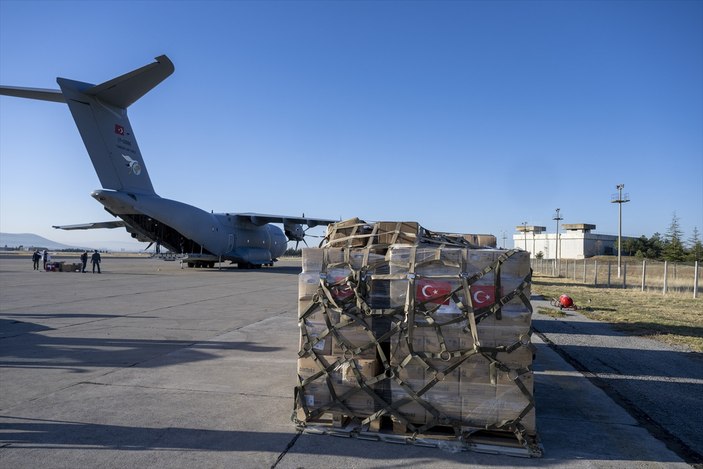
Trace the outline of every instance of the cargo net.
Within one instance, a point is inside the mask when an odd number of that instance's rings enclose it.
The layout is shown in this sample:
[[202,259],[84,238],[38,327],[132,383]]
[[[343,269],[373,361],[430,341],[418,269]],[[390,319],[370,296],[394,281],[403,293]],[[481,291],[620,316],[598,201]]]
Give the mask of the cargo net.
[[[471,249],[463,241],[428,243],[422,230],[411,227],[404,234],[400,223],[395,230],[380,230],[377,224],[361,235],[375,243],[353,247],[355,234],[333,237],[324,248],[305,250],[299,288],[299,324],[301,333],[293,421],[301,427],[322,424],[339,425],[350,422],[360,428],[376,431],[392,428],[392,433],[411,440],[428,435],[446,435],[468,443],[475,434],[508,434],[532,456],[542,455],[536,440],[532,366],[530,283],[531,272],[526,252],[517,250]],[[334,241],[344,238],[345,247],[335,247]]]
[[441,246],[453,246],[475,248],[495,248],[496,244],[495,236],[491,235],[446,233],[431,231],[423,227],[416,222],[384,222],[368,223],[358,218],[354,218],[328,226],[326,235],[320,244],[321,247],[373,247],[377,249],[396,244],[405,244],[414,245],[419,244]]

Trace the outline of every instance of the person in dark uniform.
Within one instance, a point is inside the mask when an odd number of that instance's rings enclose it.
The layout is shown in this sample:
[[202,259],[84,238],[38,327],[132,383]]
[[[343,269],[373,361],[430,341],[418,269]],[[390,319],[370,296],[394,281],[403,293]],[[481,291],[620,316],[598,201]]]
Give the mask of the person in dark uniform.
[[35,250],[32,256],[33,264],[33,270],[39,270],[39,261],[41,257],[41,256],[38,251],[39,250]]
[[88,259],[88,256],[87,251],[85,251],[81,254],[80,258],[82,265],[81,272],[84,273],[86,272],[86,268]]
[[97,266],[98,273],[100,274],[101,272],[100,267],[101,257],[98,251],[99,250],[95,250],[91,257],[91,260],[93,268],[93,272],[94,274]]

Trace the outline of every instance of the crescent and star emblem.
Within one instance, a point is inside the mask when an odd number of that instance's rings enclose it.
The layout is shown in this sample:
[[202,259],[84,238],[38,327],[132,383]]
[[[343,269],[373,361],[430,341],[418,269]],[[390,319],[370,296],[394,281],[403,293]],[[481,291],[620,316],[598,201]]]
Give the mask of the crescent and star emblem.
[[485,303],[491,300],[491,296],[485,292],[480,290],[473,294],[473,299],[475,303]]
[[424,286],[423,286],[421,291],[423,296],[427,298],[430,298],[438,294],[440,292],[435,288],[434,288],[430,285],[426,285]]

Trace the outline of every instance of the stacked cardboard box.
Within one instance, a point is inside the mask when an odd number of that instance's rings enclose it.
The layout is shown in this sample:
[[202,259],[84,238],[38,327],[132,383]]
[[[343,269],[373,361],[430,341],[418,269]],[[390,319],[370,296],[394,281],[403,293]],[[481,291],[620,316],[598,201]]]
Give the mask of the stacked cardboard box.
[[329,227],[325,247],[303,250],[303,269],[299,281],[299,325],[301,330],[294,418],[299,425],[350,423],[377,430],[390,429],[394,434],[413,435],[448,429],[461,437],[483,429],[514,434],[521,444],[529,445],[536,438],[532,369],[533,351],[530,340],[531,305],[529,301],[531,272],[528,253],[517,250],[475,249],[461,236],[432,233],[413,222],[388,222],[368,223],[355,219]]

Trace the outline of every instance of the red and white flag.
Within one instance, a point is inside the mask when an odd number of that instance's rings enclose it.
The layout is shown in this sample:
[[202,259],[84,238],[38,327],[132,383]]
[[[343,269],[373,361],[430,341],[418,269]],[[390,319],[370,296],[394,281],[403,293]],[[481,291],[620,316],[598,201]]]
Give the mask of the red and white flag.
[[416,283],[416,300],[420,302],[426,302],[445,305],[449,305],[449,295],[454,289],[453,285],[449,282],[445,281],[424,279],[419,279]]
[[495,286],[491,285],[471,285],[470,290],[472,297],[473,308],[481,308],[489,306],[496,302],[496,290]]

